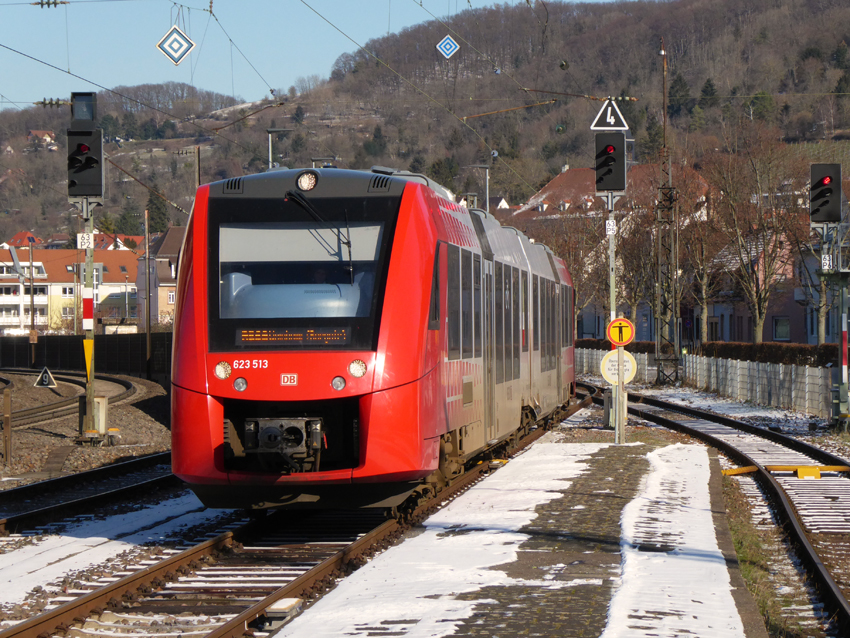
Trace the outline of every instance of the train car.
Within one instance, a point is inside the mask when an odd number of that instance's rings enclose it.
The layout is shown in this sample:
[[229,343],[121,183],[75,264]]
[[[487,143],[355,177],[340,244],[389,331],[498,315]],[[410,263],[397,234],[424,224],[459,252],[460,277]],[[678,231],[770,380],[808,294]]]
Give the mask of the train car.
[[232,508],[305,507],[396,507],[415,491],[442,489],[476,455],[503,447],[537,423],[557,417],[574,392],[574,294],[568,268],[551,251],[482,211],[458,206],[447,191],[424,176],[377,167],[368,172],[329,168],[275,171],[217,182],[199,187],[180,258],[172,367],[172,467],[207,506]]

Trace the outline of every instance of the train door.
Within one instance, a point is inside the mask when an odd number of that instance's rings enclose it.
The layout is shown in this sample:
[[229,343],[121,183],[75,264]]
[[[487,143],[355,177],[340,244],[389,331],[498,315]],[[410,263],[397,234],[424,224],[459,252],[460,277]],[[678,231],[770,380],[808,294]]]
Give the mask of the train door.
[[494,372],[494,350],[493,307],[494,265],[492,260],[484,260],[483,276],[484,308],[483,356],[484,378],[484,399],[485,403],[484,418],[485,431],[487,440],[493,440],[496,436]]

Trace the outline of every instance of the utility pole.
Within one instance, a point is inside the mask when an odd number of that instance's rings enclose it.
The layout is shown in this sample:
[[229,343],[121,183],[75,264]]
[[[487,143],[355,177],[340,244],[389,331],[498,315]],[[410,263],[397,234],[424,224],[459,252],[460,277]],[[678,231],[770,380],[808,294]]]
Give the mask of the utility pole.
[[677,290],[678,278],[678,229],[676,211],[676,191],[672,183],[672,168],[667,140],[667,112],[668,108],[667,85],[667,58],[662,37],[659,54],[663,59],[663,142],[660,159],[661,173],[661,183],[656,211],[656,239],[657,269],[655,311],[655,353],[657,368],[656,383],[661,384],[678,382],[679,347]]
[[152,379],[152,357],[151,334],[151,303],[152,299],[151,290],[150,259],[149,210],[145,208],[144,217],[145,243],[145,300],[146,322],[146,377],[148,380]]
[[31,326],[29,338],[30,348],[30,366],[34,367],[35,363],[37,336],[35,324],[34,289],[34,273],[33,250],[34,237],[27,237],[29,245],[30,267],[30,306]]

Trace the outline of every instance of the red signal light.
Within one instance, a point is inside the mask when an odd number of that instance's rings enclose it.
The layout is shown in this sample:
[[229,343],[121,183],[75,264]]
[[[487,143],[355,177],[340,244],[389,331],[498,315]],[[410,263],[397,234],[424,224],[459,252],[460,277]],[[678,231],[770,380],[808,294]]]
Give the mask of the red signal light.
[[822,180],[822,184],[825,185],[831,184],[832,180],[831,176],[825,176]]
[[605,148],[605,153],[608,154],[613,154],[615,150],[615,147],[612,145],[607,145]]
[[80,152],[84,153],[88,153],[90,151],[90,147],[86,144],[85,144],[80,143],[78,148]]

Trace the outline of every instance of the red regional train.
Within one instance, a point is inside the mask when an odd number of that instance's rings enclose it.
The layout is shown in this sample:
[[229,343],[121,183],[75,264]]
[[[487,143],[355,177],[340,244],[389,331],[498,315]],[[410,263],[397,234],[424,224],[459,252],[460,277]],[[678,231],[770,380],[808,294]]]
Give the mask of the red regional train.
[[369,171],[332,169],[281,170],[220,181],[199,187],[180,259],[172,368],[172,469],[208,507],[261,508],[288,506],[396,507],[415,490],[438,489],[464,470],[464,464],[484,451],[505,446],[536,423],[557,417],[574,393],[574,291],[566,265],[547,248],[481,210],[460,207],[443,188],[421,175],[376,167]]

